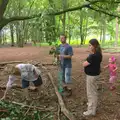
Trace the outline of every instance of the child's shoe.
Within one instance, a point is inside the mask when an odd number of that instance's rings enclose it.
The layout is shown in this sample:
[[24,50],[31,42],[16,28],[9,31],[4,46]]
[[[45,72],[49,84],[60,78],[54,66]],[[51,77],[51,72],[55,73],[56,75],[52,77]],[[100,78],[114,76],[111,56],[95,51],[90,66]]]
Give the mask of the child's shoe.
[[117,88],[115,86],[111,86],[110,89],[111,90],[115,90]]

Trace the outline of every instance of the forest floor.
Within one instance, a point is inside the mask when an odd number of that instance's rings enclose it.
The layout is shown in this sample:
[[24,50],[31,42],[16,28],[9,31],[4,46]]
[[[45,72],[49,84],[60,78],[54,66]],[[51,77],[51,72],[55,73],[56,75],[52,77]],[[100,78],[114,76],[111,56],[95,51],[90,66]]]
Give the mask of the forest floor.
[[[72,96],[68,97],[64,97],[63,99],[68,110],[70,110],[76,118],[78,120],[120,120],[120,70],[120,54],[118,53],[105,53],[103,50],[103,56],[102,68],[102,72],[100,76],[100,81],[103,81],[102,86],[102,87],[99,91],[99,99],[98,108],[96,116],[92,117],[88,117],[84,118],[82,115],[83,112],[86,111],[87,105],[86,107],[87,100],[86,96],[86,92],[85,75],[83,71],[82,63],[87,56],[88,55],[87,48],[74,48],[74,54],[72,62],[73,63],[72,74],[73,82],[71,86],[73,91]],[[42,63],[52,63],[53,59],[53,56],[49,54],[50,47],[35,47],[27,46],[23,48],[11,47],[13,48],[0,48],[0,63],[2,62],[15,61],[20,61],[24,62],[29,61],[34,61]],[[109,75],[108,70],[104,70],[103,67],[105,65],[108,63],[108,58],[113,55],[117,58],[117,63],[118,69],[117,71],[118,75],[116,84],[116,88],[113,92],[108,89],[108,83]],[[51,84],[47,79],[46,71],[42,70],[43,75],[42,76],[45,81],[46,79],[46,86],[45,86],[48,91],[48,96],[44,97],[42,97],[39,104],[49,107],[56,107],[57,110],[57,97]],[[54,81],[56,82],[58,78],[57,79],[58,75],[57,66],[49,66],[51,65],[47,66],[49,72],[54,76]],[[3,73],[3,69],[1,67],[0,72],[0,85],[4,86],[6,84],[8,77]],[[20,102],[20,98],[16,96],[14,100],[15,101],[16,99],[16,102]],[[2,97],[4,89],[3,91],[1,88],[0,93],[0,98]],[[17,90],[20,92],[18,93],[16,91],[16,94],[20,94],[22,95],[22,90]],[[57,120],[56,116],[55,118],[54,116],[54,120]]]

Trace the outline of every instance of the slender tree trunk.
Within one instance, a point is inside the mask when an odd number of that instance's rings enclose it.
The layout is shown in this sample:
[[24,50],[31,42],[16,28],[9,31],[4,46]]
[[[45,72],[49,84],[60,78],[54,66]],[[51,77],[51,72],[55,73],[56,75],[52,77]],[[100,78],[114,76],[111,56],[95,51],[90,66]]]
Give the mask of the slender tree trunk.
[[11,45],[13,48],[14,44],[14,33],[13,28],[13,24],[10,24],[10,28],[11,38]]
[[3,33],[2,35],[2,29],[0,32],[0,45],[2,42],[2,37]]
[[67,30],[65,30],[66,26],[66,22],[65,24],[66,20],[66,13],[64,13],[63,16],[63,32],[65,35],[65,31]]
[[83,17],[81,12],[82,12],[81,10],[80,15],[80,36],[81,40],[80,45],[83,45],[84,38],[83,33]]
[[19,31],[19,22],[16,22],[15,26],[16,28],[16,32],[17,44],[19,47],[19,40],[20,42],[19,38],[20,40]]
[[106,37],[105,38],[106,34],[106,21],[104,19],[103,26],[104,24],[103,29],[103,40],[102,41],[104,45],[105,41]]
[[[66,14],[65,12],[62,16],[63,31],[62,31],[65,35],[66,27]],[[63,8],[63,10],[67,9],[67,0],[62,0]]]
[[100,42],[102,42],[102,34],[103,30],[102,29],[102,25],[100,28]]
[[4,31],[3,32],[2,39],[2,43],[3,45],[7,43],[6,39],[6,35]]
[[69,13],[67,13],[68,17],[68,23],[69,35],[69,45],[71,41],[71,34],[70,21],[70,17]]
[[115,46],[119,45],[118,44],[118,42],[119,30],[118,17],[116,19],[116,33]]
[[[23,26],[24,22],[23,24],[23,21],[19,21],[18,23],[19,23],[17,27],[19,28],[17,28],[18,32],[17,30],[18,34],[17,32],[18,36],[18,47],[23,47],[24,43],[23,30],[24,27]],[[21,11],[20,0],[19,2],[18,14],[20,17]]]
[[84,36],[84,40],[83,44],[85,44],[87,35],[88,25],[88,16],[86,19],[85,32]]

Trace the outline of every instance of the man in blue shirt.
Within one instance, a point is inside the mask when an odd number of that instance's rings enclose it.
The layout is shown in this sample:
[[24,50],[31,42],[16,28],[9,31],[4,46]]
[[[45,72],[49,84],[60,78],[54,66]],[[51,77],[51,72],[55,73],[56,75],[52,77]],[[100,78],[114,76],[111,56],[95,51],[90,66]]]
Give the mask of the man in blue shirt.
[[71,83],[72,82],[71,77],[72,62],[71,59],[72,59],[73,51],[72,46],[71,46],[67,43],[66,42],[66,36],[64,35],[60,35],[60,39],[62,44],[61,43],[59,50],[60,48],[60,53],[59,57],[61,69],[62,74],[62,78],[64,86],[63,86],[66,90],[67,88],[67,84]]

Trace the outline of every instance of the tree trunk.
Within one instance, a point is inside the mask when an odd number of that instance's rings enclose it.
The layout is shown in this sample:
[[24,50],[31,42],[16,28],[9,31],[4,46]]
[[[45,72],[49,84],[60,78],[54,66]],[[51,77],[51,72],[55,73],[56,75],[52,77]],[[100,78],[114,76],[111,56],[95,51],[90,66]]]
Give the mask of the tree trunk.
[[102,31],[103,33],[102,27],[101,25],[100,30],[100,42],[102,42],[102,33],[103,35]]
[[10,0],[0,0],[0,22],[2,20],[4,13],[6,9],[7,5],[9,1]]
[[69,45],[71,41],[71,33],[70,20],[70,16],[68,12],[67,16],[68,14],[68,23],[69,35]]
[[10,24],[10,28],[11,38],[11,45],[13,48],[14,44],[14,35],[13,24]]
[[84,35],[84,39],[83,44],[85,44],[87,35],[88,27],[88,17],[87,15],[86,22]]
[[83,19],[82,10],[80,13],[80,36],[81,40],[80,45],[83,45],[84,40],[83,31]]
[[118,44],[118,42],[119,30],[118,17],[116,19],[116,33],[115,46],[119,45]]
[[102,42],[104,45],[105,41],[106,37],[105,38],[106,34],[106,21],[104,19],[103,23],[104,27],[103,25],[103,33]]
[[[62,18],[63,30],[62,31],[65,35],[65,33],[66,29],[65,31],[66,27],[66,13],[63,13]],[[67,9],[67,0],[62,0],[63,10]]]
[[0,33],[0,46],[2,42],[2,30]]

